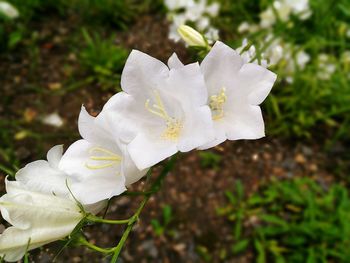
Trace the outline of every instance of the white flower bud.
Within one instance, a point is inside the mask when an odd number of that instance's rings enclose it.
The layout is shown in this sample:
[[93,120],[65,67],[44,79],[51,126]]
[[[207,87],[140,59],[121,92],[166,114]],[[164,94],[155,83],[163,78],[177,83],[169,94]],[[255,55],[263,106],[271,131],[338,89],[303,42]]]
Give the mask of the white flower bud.
[[177,31],[185,42],[190,46],[195,46],[208,47],[208,45],[206,41],[205,40],[204,36],[197,31],[191,27],[186,25],[183,25],[179,26]]

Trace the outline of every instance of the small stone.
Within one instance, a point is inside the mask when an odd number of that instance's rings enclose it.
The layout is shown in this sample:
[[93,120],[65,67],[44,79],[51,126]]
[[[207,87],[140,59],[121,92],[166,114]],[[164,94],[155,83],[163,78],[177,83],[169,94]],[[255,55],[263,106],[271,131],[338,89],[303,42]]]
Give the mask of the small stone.
[[58,90],[62,88],[62,84],[58,82],[53,82],[55,83],[49,83],[48,86],[50,90]]
[[295,162],[299,164],[303,164],[306,163],[306,159],[305,159],[304,155],[303,155],[299,153],[299,155],[298,153],[295,157]]

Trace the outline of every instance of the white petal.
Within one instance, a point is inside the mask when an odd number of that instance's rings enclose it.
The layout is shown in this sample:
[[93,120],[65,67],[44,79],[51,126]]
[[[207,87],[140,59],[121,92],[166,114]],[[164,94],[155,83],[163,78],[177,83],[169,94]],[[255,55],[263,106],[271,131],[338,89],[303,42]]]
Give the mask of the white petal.
[[[124,92],[119,92],[108,100],[109,101],[105,104],[101,113],[104,117],[105,121],[109,123],[112,135],[117,137],[121,140],[128,143],[135,138],[136,134],[135,132],[137,129],[139,122],[138,120],[133,118],[135,111],[134,105],[136,102],[132,96]],[[127,118],[124,116],[128,116]]]
[[177,55],[176,53],[173,53],[171,57],[170,57],[168,61],[168,65],[170,69],[177,69],[183,67],[184,65],[180,60]]
[[128,150],[130,155],[132,159],[135,163],[139,170],[143,170],[148,168],[171,156],[177,152],[176,143],[171,141],[163,140],[158,140],[156,141],[151,139],[143,134],[139,134],[128,146]]
[[215,134],[215,139],[197,148],[200,150],[205,150],[216,146],[220,144],[226,140],[227,139],[226,132],[226,126],[224,121],[218,120],[213,123]]
[[209,91],[209,95],[217,94],[223,87],[227,88],[232,86],[232,80],[238,73],[244,62],[237,52],[228,46],[219,41],[217,41],[211,50],[205,58],[201,64],[201,68],[204,75],[207,86]]
[[125,185],[128,186],[138,181],[147,173],[148,169],[140,170],[138,169],[133,161],[130,156],[128,151],[127,150],[127,145],[124,144],[120,145],[120,146],[123,152],[122,171],[123,176],[124,174],[125,180]]
[[254,105],[258,105],[263,102],[268,95],[272,88],[275,81],[276,81],[277,76],[276,74],[261,66],[251,63],[243,65],[239,72],[239,78],[241,85],[241,89],[244,89],[248,96],[248,100],[249,104]]
[[166,87],[163,87],[168,91],[182,103],[186,107],[193,107],[205,105],[207,101],[208,94],[207,89],[204,78],[198,63],[191,63],[193,64],[186,65],[179,68],[173,69],[170,72]]
[[145,89],[151,89],[155,87],[159,82],[159,80],[168,76],[169,70],[165,64],[158,60],[142,52],[135,50],[133,50],[129,56],[125,65],[121,78],[121,83],[122,89],[126,92],[135,96],[137,96],[140,92],[143,93]]
[[192,109],[192,112],[189,114],[187,114],[187,118],[184,124],[184,128],[182,132],[181,137],[178,143],[178,147],[179,151],[183,152],[187,152],[196,148],[213,140],[214,139],[213,120],[212,122],[211,112],[208,106],[204,106],[196,109]]
[[90,205],[102,200],[109,199],[114,196],[119,195],[125,191],[126,191],[125,184],[125,179],[123,175],[115,173],[114,175],[108,174],[101,174],[89,177],[82,181],[78,182],[72,184],[71,188],[72,192],[77,199],[82,203],[86,205]]
[[69,235],[83,217],[83,215],[79,210],[78,206],[73,202],[69,200],[50,195],[29,191],[22,187],[20,183],[16,182],[7,182],[7,191],[9,192],[0,198],[0,207],[3,218],[14,226],[6,229],[0,237],[0,255],[5,255],[5,259],[12,262],[20,259],[24,254],[26,250],[29,238],[30,242],[29,250],[62,238]]
[[[69,196],[69,192],[66,185],[67,175],[63,172],[57,169],[52,168],[48,162],[43,160],[39,160],[28,164],[23,168],[18,171],[16,175],[16,180],[22,183],[32,190],[44,193],[51,194],[55,194],[62,197]],[[48,156],[51,154],[54,152],[51,152]],[[53,158],[53,156],[50,156],[51,161],[51,157]]]
[[[72,192],[75,198],[76,198],[83,204],[90,204],[107,199],[119,194],[125,190],[125,178],[121,171],[121,163],[104,160],[98,161],[92,160],[90,150],[93,149],[101,149],[102,151],[106,150],[122,158],[121,153],[116,144],[112,145],[98,145],[92,144],[85,140],[79,140],[70,146],[62,157],[59,167],[70,175],[70,177],[74,179],[72,182]],[[102,167],[102,166],[109,163],[113,164],[105,168]],[[89,168],[90,165],[93,168]]]
[[47,154],[47,159],[51,167],[56,168],[57,168],[63,153],[63,145],[56,145],[49,150]]
[[249,106],[245,107],[236,107],[234,111],[227,113],[228,116],[225,116],[226,135],[229,140],[250,139],[257,139],[261,138],[265,136],[265,130],[264,123],[260,107],[258,106]]
[[79,131],[82,137],[91,143],[98,144],[106,145],[113,144],[114,142],[105,126],[104,127],[105,122],[103,122],[104,117],[105,116],[100,114],[99,119],[91,116],[86,110],[84,106],[82,106],[78,121],[78,123]]

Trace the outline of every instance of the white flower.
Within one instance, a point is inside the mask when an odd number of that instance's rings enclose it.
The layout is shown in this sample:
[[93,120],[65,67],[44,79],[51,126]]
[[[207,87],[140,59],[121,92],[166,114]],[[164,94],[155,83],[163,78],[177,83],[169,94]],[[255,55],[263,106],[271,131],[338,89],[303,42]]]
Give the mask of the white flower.
[[319,79],[324,80],[329,80],[335,71],[336,71],[337,67],[335,63],[334,58],[327,54],[323,53],[318,56],[319,68],[319,70],[317,75]]
[[246,139],[256,139],[264,136],[264,123],[259,105],[268,95],[276,79],[276,75],[263,67],[252,63],[245,63],[241,56],[235,51],[218,40],[201,64],[201,68],[204,75],[208,90],[208,104],[212,112],[212,117],[216,136],[215,140],[201,147],[203,149],[215,146],[227,139],[231,140]]
[[300,19],[304,20],[310,17],[312,13],[309,6],[309,0],[285,0],[285,4],[289,6],[294,14],[299,16]]
[[78,200],[84,204],[91,204],[120,194],[126,190],[125,186],[127,186],[139,180],[147,171],[139,171],[131,160],[126,150],[126,146],[120,143],[119,140],[112,137],[105,122],[105,116],[102,112],[98,117],[94,118],[87,113],[83,106],[78,121],[80,135],[85,139],[79,140],[71,145],[64,154],[59,164],[59,168],[67,172],[74,181],[71,186],[71,190]]
[[109,114],[109,123],[115,126],[114,130],[128,143],[128,150],[131,157],[139,169],[144,169],[152,166],[179,151],[187,152],[213,139],[212,121],[209,107],[206,104],[207,92],[203,76],[198,63],[183,66],[178,60],[175,54],[168,61],[169,68],[160,61],[139,51],[133,50],[128,59],[122,74],[121,85],[124,92],[118,93],[106,104],[104,110]]
[[19,12],[18,11],[14,6],[9,3],[5,1],[0,1],[0,13],[4,14],[6,16],[11,19],[17,18],[19,16]]
[[18,171],[16,175],[16,180],[26,185],[29,189],[40,192],[48,194],[52,194],[68,198],[70,195],[69,191],[67,187],[66,182],[69,178],[67,174],[66,174],[58,168],[58,165],[62,156],[63,150],[63,145],[57,145],[49,150],[47,154],[47,160],[40,160],[32,162],[28,164],[23,168]]
[[167,8],[172,11],[175,10],[187,7],[187,6],[192,4],[193,1],[191,0],[165,0],[164,3]]
[[264,54],[261,54],[260,63],[257,57],[257,54],[256,49],[254,45],[251,45],[248,49],[248,40],[243,38],[242,45],[236,49],[236,51],[241,57],[245,63],[250,63],[259,64],[266,68],[268,66],[267,61],[265,58]]
[[[79,182],[58,167],[61,161],[63,150],[63,145],[57,145],[49,150],[47,154],[47,160],[39,160],[28,164],[17,172],[15,178],[20,183],[28,190],[35,191],[45,194],[51,194],[60,197],[73,200],[76,198],[85,205],[85,209],[89,212],[95,214],[101,211],[105,205],[104,202],[86,204],[76,196],[72,196],[68,187],[79,185]],[[83,194],[90,195],[90,189],[86,188]]]
[[7,193],[0,198],[0,206],[2,217],[12,225],[3,232],[0,236],[0,254],[6,261],[15,262],[21,259],[24,255],[29,244],[28,250],[37,248],[49,243],[63,238],[69,235],[74,229],[84,215],[80,210],[76,203],[68,199],[58,197],[52,194],[47,194],[28,190],[22,183],[14,181],[6,181],[6,187]]
[[214,28],[209,28],[205,34],[205,36],[209,44],[211,44],[218,40],[219,38],[219,30],[218,30]]
[[61,117],[60,117],[58,113],[54,113],[50,114],[44,117],[42,121],[45,124],[56,127],[61,127],[63,125],[63,121]]

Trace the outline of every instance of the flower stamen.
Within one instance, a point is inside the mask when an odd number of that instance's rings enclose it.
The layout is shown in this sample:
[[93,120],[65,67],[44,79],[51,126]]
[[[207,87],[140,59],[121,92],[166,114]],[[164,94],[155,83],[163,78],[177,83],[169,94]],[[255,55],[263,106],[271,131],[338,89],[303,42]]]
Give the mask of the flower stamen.
[[209,99],[209,106],[212,112],[212,119],[214,120],[218,120],[224,117],[224,109],[223,107],[225,103],[227,100],[226,92],[226,88],[224,87],[223,87],[220,92],[219,94],[210,96]]
[[[104,162],[100,165],[91,165],[87,163],[84,165],[89,169],[90,169],[94,170],[107,168],[120,163],[122,161],[122,157],[108,150],[101,147],[94,147],[89,150],[90,158],[91,160],[95,161],[99,161]],[[102,154],[100,155],[92,155],[94,154]]]
[[161,136],[161,138],[171,140],[177,140],[183,127],[182,123],[177,119],[173,117],[169,116],[167,112],[159,94],[159,92],[154,90],[153,92],[155,97],[155,101],[156,103],[151,106],[150,105],[150,99],[147,99],[145,103],[145,108],[151,113],[163,119],[164,119],[167,128],[166,129]]

